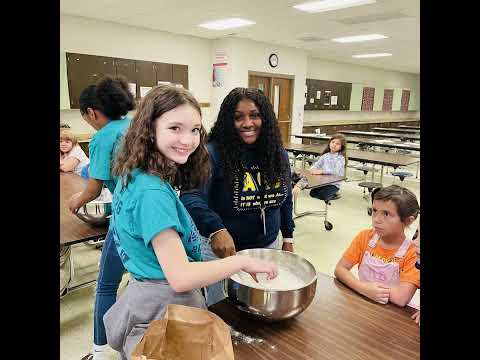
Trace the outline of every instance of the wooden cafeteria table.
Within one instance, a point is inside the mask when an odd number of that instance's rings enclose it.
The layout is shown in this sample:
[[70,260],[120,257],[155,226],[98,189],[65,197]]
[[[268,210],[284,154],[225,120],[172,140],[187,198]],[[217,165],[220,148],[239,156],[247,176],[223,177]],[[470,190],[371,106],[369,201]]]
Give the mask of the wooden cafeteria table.
[[354,360],[420,360],[420,329],[410,317],[416,311],[409,307],[401,308],[391,304],[381,305],[361,296],[332,277],[318,273],[316,294],[310,306],[302,313],[295,318],[273,323],[268,323],[255,319],[231,305],[225,300],[210,307],[209,310],[217,314],[236,331],[249,337],[238,336],[233,338],[235,360]]
[[[301,169],[300,176],[304,176],[308,179],[308,183],[305,189],[311,189],[331,184],[345,179],[345,176],[340,176],[329,174],[313,175],[307,170]],[[294,219],[305,216],[313,214],[324,216],[326,222],[327,210],[317,210],[302,212],[298,212],[297,208],[297,204],[298,196],[295,196],[293,200],[294,202],[294,212],[295,216]]]
[[402,140],[420,140],[420,135],[418,134],[410,134],[388,133],[383,133],[367,131],[347,130],[341,130],[337,132],[347,135],[359,136],[370,137],[393,138],[398,138]]
[[417,134],[421,133],[419,129],[410,129],[400,128],[380,127],[374,127],[370,129],[374,131],[385,132],[400,133],[400,134],[404,133]]
[[[390,166],[395,169],[400,166],[406,166],[414,164],[420,161],[418,157],[413,157],[396,153],[388,153],[348,149],[347,152],[348,159],[364,163],[368,163],[381,165],[380,184],[383,180],[383,166]],[[295,154],[304,154],[317,156],[321,154],[327,145],[316,145],[294,144],[287,143],[283,145],[286,150]],[[304,159],[302,159],[302,168],[304,168]],[[374,172],[372,172],[372,181],[374,181]]]
[[108,228],[107,226],[94,227],[84,222],[70,212],[67,206],[68,199],[74,194],[82,191],[86,187],[87,181],[76,174],[70,173],[64,173],[60,172],[60,245],[72,245],[74,244],[97,239],[106,235]]
[[413,129],[417,129],[420,130],[420,126],[403,125],[402,125],[398,125],[399,128]]
[[[101,238],[106,236],[108,225],[95,227],[84,222],[71,213],[67,206],[68,199],[74,194],[81,191],[85,188],[87,181],[76,174],[70,173],[64,173],[60,172],[60,245],[69,246],[78,243],[84,242]],[[96,280],[93,280],[67,288],[67,293],[95,284]],[[72,275],[72,283],[73,281],[73,274]]]
[[[388,149],[393,148],[407,150],[420,151],[420,143],[406,142],[395,142],[391,140],[385,139],[377,139],[377,140],[365,138],[365,137],[346,136],[347,143],[363,144],[367,145],[372,146],[382,147]],[[330,140],[333,137],[330,135],[319,135],[312,133],[304,133],[300,134],[296,134],[292,135],[299,138],[325,142]]]

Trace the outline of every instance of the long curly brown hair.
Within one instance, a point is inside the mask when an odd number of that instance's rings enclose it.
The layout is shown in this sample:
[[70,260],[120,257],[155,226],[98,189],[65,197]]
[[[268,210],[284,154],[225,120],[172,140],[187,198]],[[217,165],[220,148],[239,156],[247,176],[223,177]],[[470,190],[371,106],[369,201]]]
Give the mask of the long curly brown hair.
[[202,125],[200,131],[200,143],[196,150],[191,154],[185,164],[177,165],[168,160],[158,149],[156,145],[155,128],[156,120],[165,113],[187,103],[201,114],[201,110],[197,101],[187,90],[170,85],[160,85],[155,87],[143,98],[123,140],[115,160],[112,173],[116,176],[126,176],[126,183],[130,182],[132,171],[137,168],[160,178],[178,189],[187,190],[200,187],[207,182],[210,168],[208,153],[206,146],[206,132]]
[[235,112],[238,104],[241,100],[248,99],[253,101],[259,110],[262,121],[262,125],[260,135],[255,144],[257,153],[260,158],[260,166],[267,182],[268,183],[273,183],[281,178],[286,179],[288,171],[288,164],[283,154],[284,150],[279,129],[277,120],[271,102],[260,90],[252,88],[243,88],[239,87],[230,91],[223,101],[220,108],[216,121],[209,134],[209,141],[216,142],[220,155],[225,174],[231,182],[234,174],[242,176],[246,170],[241,160],[241,156],[242,148],[244,143],[238,134],[235,128],[234,121]]

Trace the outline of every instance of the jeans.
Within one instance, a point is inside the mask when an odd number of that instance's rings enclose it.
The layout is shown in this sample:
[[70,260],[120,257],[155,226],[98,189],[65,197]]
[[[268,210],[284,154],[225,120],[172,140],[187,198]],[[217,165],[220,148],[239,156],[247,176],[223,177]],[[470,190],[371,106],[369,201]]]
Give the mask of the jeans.
[[100,267],[96,286],[96,290],[94,314],[94,343],[97,345],[106,345],[107,341],[103,319],[104,314],[110,309],[115,302],[118,289],[125,270],[117,251],[112,232],[108,231],[103,247],[100,262]]
[[[207,306],[210,306],[221,301],[227,297],[227,295],[224,290],[224,281],[220,281],[211,285],[206,288],[206,300]],[[217,255],[212,251],[211,247],[208,243],[208,239],[202,236],[202,243],[201,245],[203,261],[208,261],[215,260],[219,259]],[[278,238],[265,248],[276,249],[278,245]]]
[[85,165],[81,170],[81,177],[87,179],[89,179],[89,164]]
[[339,188],[334,185],[326,185],[324,186],[315,188],[310,191],[310,196],[321,200],[327,201],[332,199],[339,190]]

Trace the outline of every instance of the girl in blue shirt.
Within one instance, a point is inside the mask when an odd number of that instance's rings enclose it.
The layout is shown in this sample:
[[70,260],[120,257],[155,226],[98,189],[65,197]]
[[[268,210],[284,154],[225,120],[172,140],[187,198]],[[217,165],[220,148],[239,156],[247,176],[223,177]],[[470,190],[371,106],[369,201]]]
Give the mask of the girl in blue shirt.
[[[317,161],[312,166],[309,171],[313,175],[331,174],[341,176],[345,176],[346,162],[346,137],[342,134],[334,134],[331,138],[327,146]],[[342,181],[315,188],[310,191],[310,196],[322,200],[328,201],[334,198],[341,186],[341,182]],[[308,181],[306,177],[302,177],[294,187],[292,193],[295,196],[308,185]]]
[[[71,198],[68,205],[71,211],[75,213],[81,207],[99,196],[104,185],[113,193],[115,186],[115,180],[111,172],[111,164],[119,142],[129,125],[130,119],[125,116],[135,105],[135,100],[129,90],[127,80],[122,77],[114,78],[107,76],[99,80],[96,85],[92,85],[83,90],[79,97],[80,109],[83,119],[97,131],[89,144],[90,163],[89,168],[89,178],[87,186],[79,196]],[[112,239],[112,234],[108,232],[103,246],[97,283],[94,314],[94,341],[93,354],[86,355],[83,359],[104,360],[104,352],[108,348],[103,321],[103,315],[115,302],[118,288],[125,270],[119,257]]]
[[266,273],[270,279],[277,275],[277,266],[245,256],[233,256],[215,261],[202,262],[201,239],[195,224],[177,195],[177,190],[187,190],[203,186],[207,181],[209,173],[209,160],[206,145],[206,133],[201,123],[201,111],[198,103],[187,90],[168,85],[162,85],[154,88],[143,98],[138,110],[125,136],[125,140],[116,159],[113,172],[119,179],[115,189],[112,206],[112,219],[110,227],[120,258],[132,277],[123,294],[104,316],[108,345],[121,353],[123,360],[128,358],[151,321],[160,318],[166,305],[172,303],[205,308],[205,301],[199,289],[228,277],[241,270],[248,272],[255,276],[257,272]]

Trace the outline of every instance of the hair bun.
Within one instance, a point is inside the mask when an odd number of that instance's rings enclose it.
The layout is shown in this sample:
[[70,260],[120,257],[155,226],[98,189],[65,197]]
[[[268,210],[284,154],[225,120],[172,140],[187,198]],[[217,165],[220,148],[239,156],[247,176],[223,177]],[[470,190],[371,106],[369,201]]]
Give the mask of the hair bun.
[[98,99],[103,109],[104,114],[111,119],[118,119],[126,114],[135,107],[135,100],[129,90],[128,83],[125,77],[121,76],[115,78],[109,75],[107,75],[98,81],[96,90]]

